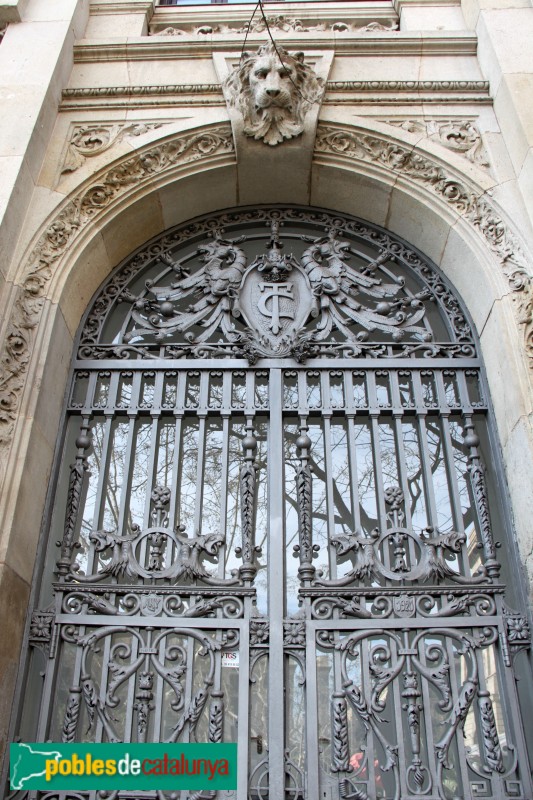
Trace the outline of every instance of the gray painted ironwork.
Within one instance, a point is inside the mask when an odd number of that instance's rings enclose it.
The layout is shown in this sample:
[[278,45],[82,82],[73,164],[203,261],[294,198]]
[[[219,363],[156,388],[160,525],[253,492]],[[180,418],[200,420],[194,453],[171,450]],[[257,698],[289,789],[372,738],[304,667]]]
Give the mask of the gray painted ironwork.
[[[30,674],[42,671],[42,699],[31,737],[28,712],[19,725],[25,739],[70,741],[239,741],[238,790],[220,795],[245,800],[317,800],[519,798],[533,797],[511,657],[530,643],[526,618],[509,609],[493,529],[483,447],[487,408],[475,340],[458,301],[435,268],[384,230],[322,211],[278,208],[230,212],[169,231],[127,260],[101,290],[88,312],[75,357],[61,478],[49,525],[51,541],[59,540],[59,556],[48,557],[29,630]],[[180,800],[215,796],[182,792]],[[169,792],[142,794],[165,800]]]

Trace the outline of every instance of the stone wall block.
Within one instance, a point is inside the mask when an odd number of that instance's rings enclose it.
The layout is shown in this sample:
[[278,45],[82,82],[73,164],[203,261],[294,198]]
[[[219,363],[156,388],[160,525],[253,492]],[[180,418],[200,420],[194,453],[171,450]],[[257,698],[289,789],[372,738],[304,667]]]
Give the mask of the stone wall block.
[[7,743],[7,734],[11,711],[12,700],[19,664],[20,651],[29,595],[29,585],[6,564],[0,562],[0,617],[2,621],[2,647],[0,647],[0,759],[2,759]]
[[115,265],[109,260],[109,255],[100,232],[92,231],[90,247],[84,248],[75,263],[77,268],[72,268],[70,263],[62,274],[57,276],[50,291],[50,295],[53,301],[59,303],[62,314],[71,336],[75,336],[82,317],[94,293]]
[[[482,335],[494,303],[510,291],[509,286],[497,262],[488,257],[481,241],[477,241],[466,223],[458,221],[450,231],[439,266],[453,284],[465,303],[476,327],[478,335]],[[472,257],[472,249],[477,252],[477,260]],[[512,325],[516,332],[516,322],[513,318]]]
[[165,229],[181,223],[196,216],[217,211],[226,208],[230,208],[238,204],[237,185],[237,174],[235,164],[225,165],[189,176],[160,188],[159,195]]
[[507,479],[509,487],[520,556],[522,561],[525,565],[530,586],[533,591],[533,529],[531,523],[533,516],[533,493],[531,489],[531,477],[533,473],[533,414],[520,419],[510,433],[507,443],[503,449],[506,466]]
[[368,167],[368,174],[355,173],[349,166],[339,168],[323,163],[320,155],[316,155],[312,170],[310,205],[344,212],[370,221],[377,224],[384,226],[387,218],[394,176],[380,174],[377,180],[372,165]]
[[[480,337],[482,354],[485,365],[501,443],[505,453],[512,432],[520,419],[532,412],[533,398],[528,381],[528,374],[524,364],[523,350],[516,334],[516,324],[513,318],[512,297],[507,297],[495,302]],[[481,291],[482,287],[476,282],[475,286]]]
[[528,152],[533,143],[533,104],[530,100],[533,96],[533,73],[507,75],[503,77],[494,100],[494,108],[498,118],[510,157],[517,175],[519,175]]
[[54,450],[50,446],[33,420],[28,420],[26,427],[16,438],[15,446],[17,450],[16,457],[11,459],[12,466],[17,471],[19,482],[16,504],[8,509],[7,520],[8,526],[0,539],[0,561],[8,564],[27,583],[31,582],[36,551],[42,519],[42,513],[47,492]]
[[0,184],[0,272],[6,278],[9,273],[9,268],[20,232],[21,224],[27,209],[28,201],[33,189],[33,180],[22,156],[0,156],[0,173],[2,177]]

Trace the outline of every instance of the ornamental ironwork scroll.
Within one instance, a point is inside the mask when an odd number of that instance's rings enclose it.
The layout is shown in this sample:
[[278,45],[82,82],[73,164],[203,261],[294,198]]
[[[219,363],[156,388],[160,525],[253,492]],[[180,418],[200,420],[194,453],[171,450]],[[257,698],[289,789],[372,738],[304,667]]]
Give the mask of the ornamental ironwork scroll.
[[[475,354],[472,333],[461,309],[440,275],[407,246],[362,224],[345,221],[326,213],[277,209],[226,214],[171,233],[131,259],[118,271],[96,302],[81,336],[80,358],[146,358],[156,353],[165,358],[243,356],[252,364],[260,358],[292,357],[301,362],[316,355],[382,357],[408,355],[467,357]],[[108,332],[110,313],[124,318],[119,331]],[[445,323],[435,326],[435,307]],[[145,275],[145,286],[140,290],[140,276]],[[190,239],[195,248],[183,246]]]
[[[497,552],[508,533],[493,481],[485,420],[489,408],[474,336],[461,305],[436,269],[405,243],[378,227],[317,209],[241,209],[201,219],[160,235],[124,262],[97,295],[80,334],[67,401],[69,419],[61,461],[61,486],[51,512],[51,540],[60,550],[45,559],[43,588],[28,627],[29,672],[39,676],[40,706],[33,741],[238,741],[243,765],[236,800],[266,800],[270,798],[356,800],[453,800],[457,797],[528,800],[533,796],[515,678],[522,672],[532,637],[514,585],[505,585],[507,547]],[[155,789],[150,800],[171,800]],[[207,791],[186,800],[211,797]]]

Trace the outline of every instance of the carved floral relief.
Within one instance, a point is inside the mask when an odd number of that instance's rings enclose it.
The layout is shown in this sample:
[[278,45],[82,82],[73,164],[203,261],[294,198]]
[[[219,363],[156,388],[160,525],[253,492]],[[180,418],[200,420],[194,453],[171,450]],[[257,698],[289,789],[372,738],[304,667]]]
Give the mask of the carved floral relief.
[[462,155],[476,165],[485,167],[490,166],[487,157],[479,131],[474,122],[467,120],[428,120],[408,119],[404,120],[392,119],[386,119],[386,123],[413,133],[419,133],[435,141],[456,153]]
[[76,126],[72,133],[61,172],[62,174],[73,172],[83,165],[87,159],[102,154],[126,137],[138,137],[161,127],[165,123],[159,122],[146,123],[139,122],[126,125],[122,124],[103,124],[83,126]]
[[309,21],[282,15],[275,15],[250,21],[240,26],[221,24],[216,25],[208,23],[200,26],[184,26],[180,28],[173,26],[168,26],[151,34],[153,36],[187,36],[194,35],[200,37],[216,34],[223,35],[245,35],[253,33],[264,33],[267,29],[283,34],[331,31],[338,34],[389,33],[397,31],[399,26],[397,21],[391,20],[386,24],[377,21],[373,21],[362,26],[354,22],[340,20],[333,22],[320,21],[313,24]]

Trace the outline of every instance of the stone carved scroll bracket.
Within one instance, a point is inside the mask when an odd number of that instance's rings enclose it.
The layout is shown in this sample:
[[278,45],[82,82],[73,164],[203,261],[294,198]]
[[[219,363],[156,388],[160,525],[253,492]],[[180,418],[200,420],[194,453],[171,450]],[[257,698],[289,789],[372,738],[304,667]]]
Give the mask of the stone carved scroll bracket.
[[96,157],[107,151],[127,137],[139,137],[161,127],[165,122],[140,122],[125,124],[107,124],[103,123],[80,126],[75,126],[71,134],[61,171],[61,175],[73,172],[84,165],[87,159]]

